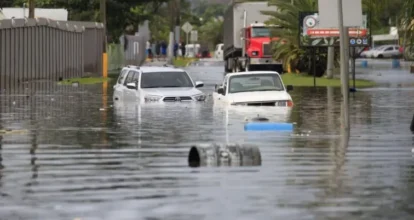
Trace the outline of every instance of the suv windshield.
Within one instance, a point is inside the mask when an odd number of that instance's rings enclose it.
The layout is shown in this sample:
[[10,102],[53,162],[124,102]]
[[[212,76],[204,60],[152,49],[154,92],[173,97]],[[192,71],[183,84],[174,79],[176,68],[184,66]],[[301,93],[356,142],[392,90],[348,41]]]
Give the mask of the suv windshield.
[[194,87],[194,86],[190,78],[186,72],[146,72],[148,73],[143,72],[141,78],[141,88],[151,88],[172,87]]
[[253,38],[258,37],[270,37],[270,30],[266,27],[254,27],[253,29],[252,27],[252,31],[251,35]]
[[283,91],[284,89],[283,85],[280,78],[277,74],[248,74],[235,76],[230,77],[229,82],[229,93],[249,92],[260,91]]

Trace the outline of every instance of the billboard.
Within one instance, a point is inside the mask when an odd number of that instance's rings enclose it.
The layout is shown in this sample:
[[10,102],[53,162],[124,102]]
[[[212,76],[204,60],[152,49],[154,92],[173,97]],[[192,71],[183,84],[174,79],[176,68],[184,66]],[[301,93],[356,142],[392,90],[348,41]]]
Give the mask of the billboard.
[[[319,25],[319,19],[318,12],[301,12],[299,16],[299,43],[301,47],[323,47],[334,46],[339,47],[339,36],[340,36],[338,28],[321,28]],[[369,25],[368,18],[367,14],[363,14],[363,23],[361,27],[353,27],[349,28],[349,47],[363,47],[370,46],[370,40],[371,34],[369,30]]]

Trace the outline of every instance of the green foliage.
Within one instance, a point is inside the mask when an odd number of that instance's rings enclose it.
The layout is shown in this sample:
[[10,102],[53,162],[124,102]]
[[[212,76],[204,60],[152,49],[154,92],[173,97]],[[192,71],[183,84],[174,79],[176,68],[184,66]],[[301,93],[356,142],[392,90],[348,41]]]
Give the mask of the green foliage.
[[212,19],[208,21],[205,24],[199,28],[199,32],[200,38],[202,42],[206,42],[210,48],[211,48],[220,43],[222,43],[223,39],[223,21],[219,19]]
[[273,55],[276,60],[282,60],[284,68],[287,69],[289,65],[295,66],[301,56],[305,53],[304,49],[300,47],[299,41],[298,37],[300,32],[298,23],[299,13],[302,11],[313,11],[317,10],[317,6],[316,1],[312,0],[294,0],[294,4],[292,5],[290,0],[270,0],[269,5],[275,6],[279,9],[276,11],[263,11],[262,13],[270,16],[270,20],[266,21],[267,24],[275,26],[275,28],[272,28],[272,35],[279,38],[273,45],[274,54]]
[[199,33],[199,40],[210,48],[214,48],[216,44],[222,43],[223,39],[223,18],[226,8],[227,7],[220,4],[210,4],[204,0],[193,10],[194,16],[198,17],[201,25],[197,29]]
[[[281,76],[283,81],[285,85],[290,85],[297,86],[310,87],[314,85],[313,77],[308,75],[300,74],[286,73]],[[321,87],[340,87],[341,85],[341,80],[337,78],[332,79],[322,78],[317,78],[316,81],[316,86]],[[364,80],[358,79],[360,80],[355,80],[355,85],[360,88],[365,87],[372,87],[376,85],[376,83],[372,81]],[[352,80],[349,80],[349,83],[351,87],[352,85]]]

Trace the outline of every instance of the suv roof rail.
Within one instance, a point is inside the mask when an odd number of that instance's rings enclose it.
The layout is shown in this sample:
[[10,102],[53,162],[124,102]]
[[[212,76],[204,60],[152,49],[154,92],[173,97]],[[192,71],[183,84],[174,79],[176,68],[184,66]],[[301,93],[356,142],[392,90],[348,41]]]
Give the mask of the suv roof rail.
[[175,68],[175,66],[173,65],[167,64],[163,64],[163,67],[170,67]]
[[127,65],[128,68],[134,68],[139,69],[140,67],[139,66],[131,65]]

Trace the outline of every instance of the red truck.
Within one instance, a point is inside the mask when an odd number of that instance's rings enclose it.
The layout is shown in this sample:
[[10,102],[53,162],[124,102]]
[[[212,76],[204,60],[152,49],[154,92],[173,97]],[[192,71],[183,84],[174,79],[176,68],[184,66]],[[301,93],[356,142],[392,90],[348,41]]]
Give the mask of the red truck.
[[275,61],[272,57],[272,46],[271,41],[277,40],[277,38],[272,38],[269,27],[264,24],[269,18],[268,16],[261,13],[263,11],[275,11],[277,8],[269,6],[267,1],[259,2],[244,2],[232,1],[225,13],[224,18],[224,37],[223,41],[224,47],[223,54],[223,58],[225,62],[225,72],[235,72],[261,70],[272,70],[283,74],[283,66],[281,61]]

